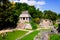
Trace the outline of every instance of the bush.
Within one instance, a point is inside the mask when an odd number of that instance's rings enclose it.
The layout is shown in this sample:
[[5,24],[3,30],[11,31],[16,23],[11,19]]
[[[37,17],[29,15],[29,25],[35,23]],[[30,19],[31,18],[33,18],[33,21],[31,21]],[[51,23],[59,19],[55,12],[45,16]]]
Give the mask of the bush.
[[40,19],[38,18],[34,18],[34,20],[33,21],[38,24],[40,23]]
[[33,22],[30,22],[31,25],[33,30],[36,29],[37,29],[37,24]]
[[58,24],[54,24],[54,27],[58,28]]

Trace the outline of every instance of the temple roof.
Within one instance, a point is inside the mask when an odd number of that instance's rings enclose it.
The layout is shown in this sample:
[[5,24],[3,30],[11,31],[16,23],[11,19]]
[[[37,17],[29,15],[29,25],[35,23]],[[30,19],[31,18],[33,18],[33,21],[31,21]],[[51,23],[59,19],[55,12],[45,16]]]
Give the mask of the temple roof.
[[27,12],[29,11],[22,11],[22,15],[21,13],[19,17],[31,17],[29,13]]

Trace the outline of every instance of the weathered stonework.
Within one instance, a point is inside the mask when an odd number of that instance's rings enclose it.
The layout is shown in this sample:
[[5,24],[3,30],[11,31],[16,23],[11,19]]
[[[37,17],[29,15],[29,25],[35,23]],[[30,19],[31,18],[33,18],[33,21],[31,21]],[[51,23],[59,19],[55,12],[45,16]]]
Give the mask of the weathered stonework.
[[[18,23],[17,23],[17,28],[20,28],[20,29],[32,29],[32,28],[29,22],[30,22],[30,18],[31,16],[29,15],[28,11],[22,11],[22,14],[20,14]],[[28,22],[26,23],[26,22]],[[27,23],[28,23],[28,24]]]

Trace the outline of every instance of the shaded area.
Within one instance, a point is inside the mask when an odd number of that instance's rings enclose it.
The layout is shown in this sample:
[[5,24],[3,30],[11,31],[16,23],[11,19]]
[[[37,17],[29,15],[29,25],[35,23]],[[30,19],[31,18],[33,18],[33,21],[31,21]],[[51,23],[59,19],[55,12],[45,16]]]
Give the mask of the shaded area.
[[60,32],[60,24],[58,24],[58,30],[57,28],[59,34]]

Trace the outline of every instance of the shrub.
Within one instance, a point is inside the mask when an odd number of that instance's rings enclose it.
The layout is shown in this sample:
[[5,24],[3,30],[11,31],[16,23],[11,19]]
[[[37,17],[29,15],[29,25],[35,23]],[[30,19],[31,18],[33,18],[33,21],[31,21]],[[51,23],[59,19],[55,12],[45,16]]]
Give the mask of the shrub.
[[37,24],[33,22],[30,22],[31,25],[33,30],[36,29],[37,29]]
[[58,28],[58,24],[54,24],[54,27]]
[[38,18],[34,18],[34,20],[33,21],[38,24],[40,23],[40,19]]

